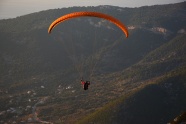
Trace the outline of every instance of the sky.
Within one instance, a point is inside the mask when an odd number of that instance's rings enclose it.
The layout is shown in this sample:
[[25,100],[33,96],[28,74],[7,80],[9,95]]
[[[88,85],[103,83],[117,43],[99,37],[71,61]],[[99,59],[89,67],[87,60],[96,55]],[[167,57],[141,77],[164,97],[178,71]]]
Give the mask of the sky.
[[32,13],[37,12],[44,10],[60,8],[64,8],[76,6],[92,6],[105,5],[109,5],[123,7],[128,7],[132,8],[137,7],[155,5],[160,5],[164,4],[177,3],[181,2],[186,1],[186,0],[0,0],[0,19],[2,19],[15,18],[15,17],[24,15]]

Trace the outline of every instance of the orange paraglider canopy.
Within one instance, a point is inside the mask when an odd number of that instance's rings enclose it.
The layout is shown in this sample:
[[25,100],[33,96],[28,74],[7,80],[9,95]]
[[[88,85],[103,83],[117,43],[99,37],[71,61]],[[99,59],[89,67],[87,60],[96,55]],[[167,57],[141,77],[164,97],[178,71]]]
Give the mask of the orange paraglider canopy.
[[65,21],[66,20],[73,18],[75,18],[83,16],[89,16],[94,17],[103,18],[110,21],[116,25],[123,31],[127,38],[128,36],[128,31],[127,29],[122,22],[117,19],[113,17],[112,16],[97,12],[88,12],[84,11],[82,12],[75,12],[68,14],[65,15],[60,17],[51,23],[51,24],[48,30],[48,33],[51,33],[52,29],[57,25],[60,23]]

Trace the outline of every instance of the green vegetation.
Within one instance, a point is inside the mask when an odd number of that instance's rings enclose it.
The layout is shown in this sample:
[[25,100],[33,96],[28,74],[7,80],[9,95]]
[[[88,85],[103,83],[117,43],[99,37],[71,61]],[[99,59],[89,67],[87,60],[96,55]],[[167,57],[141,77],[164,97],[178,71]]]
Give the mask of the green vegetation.
[[149,122],[153,124],[160,123],[166,123],[173,118],[182,111],[186,111],[186,101],[184,98],[186,95],[186,81],[185,83],[186,77],[186,67],[183,68],[174,70],[162,76],[155,78],[152,83],[152,81],[149,81],[144,84],[147,86],[142,87],[137,90],[132,92],[132,94],[128,95],[126,94],[120,98],[118,98],[115,100],[105,105],[100,109],[78,121],[78,124],[95,123],[149,123]]
[[[186,72],[186,52],[185,17],[186,13],[185,10],[186,2],[168,5],[134,8],[122,8],[110,6],[86,7],[77,7],[49,10],[18,17],[14,19],[0,20],[0,87],[0,118],[3,118],[0,123],[13,123],[14,121],[18,123],[25,123],[37,116],[39,119],[57,124],[66,123],[72,124],[77,123],[81,124],[86,123],[125,123],[129,124],[138,123],[166,123],[171,121],[178,115],[186,110],[185,106],[186,86],[185,82]],[[80,18],[67,21],[55,28],[50,36],[47,32],[49,24],[58,17],[65,14],[76,11],[87,11],[97,11],[112,15],[119,19],[132,29],[129,30],[129,37],[127,40],[120,29],[111,23],[95,18]],[[88,91],[83,91],[79,81],[82,75],[85,79],[93,81]],[[38,113],[35,116],[34,112]]]

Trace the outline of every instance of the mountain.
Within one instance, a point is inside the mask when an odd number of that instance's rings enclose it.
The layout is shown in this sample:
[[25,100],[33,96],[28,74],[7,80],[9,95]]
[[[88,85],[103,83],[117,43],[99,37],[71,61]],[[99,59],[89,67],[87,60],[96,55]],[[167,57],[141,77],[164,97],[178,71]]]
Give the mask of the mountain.
[[[84,7],[74,7],[50,10],[40,12],[18,17],[13,19],[0,20],[0,38],[1,36],[0,46],[0,117],[3,118],[0,123],[80,123],[125,123],[129,124],[138,123],[166,123],[170,122],[177,116],[186,111],[185,100],[186,92],[185,76],[186,78],[186,23],[185,12],[186,2],[174,4],[150,6],[146,6],[138,8],[125,8],[110,6]],[[127,26],[129,30],[129,38],[126,38],[120,29],[111,23],[102,19],[94,18],[78,18],[67,21],[57,26],[50,35],[47,32],[50,23],[57,18],[63,15],[75,11],[95,11],[105,13],[113,16],[117,18]],[[88,91],[83,91],[80,84],[81,77],[92,82]]]
[[[154,124],[161,123],[167,123],[177,115],[186,110],[186,101],[184,98],[186,94],[185,90],[186,86],[185,80],[186,76],[185,56],[183,51],[181,51],[185,49],[185,35],[177,37],[173,40],[163,45],[150,53],[140,62],[130,69],[125,72],[131,75],[131,70],[133,74],[134,73],[140,73],[130,76],[136,78],[131,81],[127,82],[124,80],[131,80],[127,75],[122,81],[116,81],[121,83],[115,85],[123,88],[128,87],[130,88],[128,83],[131,82],[135,85],[131,90],[136,90],[129,94],[124,95],[120,98],[118,98],[114,101],[109,103],[99,110],[91,114],[83,119],[78,123],[128,123],[132,124],[137,123],[150,123]],[[147,64],[147,62],[154,63],[152,64]],[[175,54],[174,56],[172,53],[173,51]],[[174,47],[178,45],[180,47]],[[179,60],[183,58],[185,60]],[[155,66],[156,68],[152,67]],[[166,68],[169,67],[169,69]]]

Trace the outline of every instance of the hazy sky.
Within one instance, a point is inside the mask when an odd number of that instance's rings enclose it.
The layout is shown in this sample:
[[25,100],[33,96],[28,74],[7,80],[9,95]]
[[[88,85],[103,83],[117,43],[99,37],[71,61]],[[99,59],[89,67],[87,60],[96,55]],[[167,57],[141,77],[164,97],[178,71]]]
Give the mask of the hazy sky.
[[43,10],[51,9],[68,7],[77,6],[91,6],[106,5],[110,5],[124,7],[137,7],[149,5],[165,4],[182,2],[186,0],[0,0],[0,19],[13,18],[23,15],[31,13],[36,12]]

